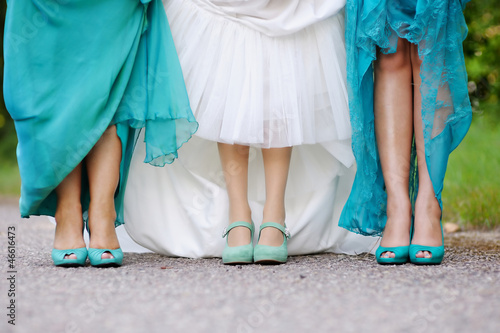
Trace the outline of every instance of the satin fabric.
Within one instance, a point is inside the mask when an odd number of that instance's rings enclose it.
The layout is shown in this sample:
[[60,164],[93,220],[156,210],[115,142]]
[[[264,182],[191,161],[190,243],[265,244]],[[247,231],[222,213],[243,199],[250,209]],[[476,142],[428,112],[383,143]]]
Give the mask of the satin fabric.
[[[4,96],[7,108],[14,120],[19,141],[17,153],[22,182],[20,204],[20,212],[23,217],[34,215],[54,215],[57,204],[55,188],[84,158],[109,126],[115,124],[122,144],[122,159],[120,167],[120,183],[115,196],[117,215],[116,224],[123,223],[122,203],[130,160],[140,129],[145,129],[145,162],[160,166],[173,161],[177,156],[177,150],[196,130],[197,124],[191,112],[177,56],[162,4],[159,0],[76,0],[72,1],[16,0],[8,3],[4,40],[5,48]],[[85,176],[82,183],[82,205],[85,212],[89,203],[88,185]]]
[[[352,191],[342,213],[339,225],[352,231],[366,235],[378,235],[382,233],[386,222],[386,195],[375,136],[373,101],[373,62],[376,58],[378,48],[382,52],[387,54],[396,52],[399,37],[419,46],[418,51],[422,63],[420,68],[422,104],[422,120],[424,129],[425,155],[428,170],[437,200],[442,207],[441,193],[449,155],[459,144],[469,129],[472,117],[472,111],[468,95],[467,80],[462,44],[467,34],[467,26],[462,12],[468,1],[452,0],[348,0],[346,7],[346,28],[347,72],[349,103],[353,133],[353,148],[358,168]],[[418,192],[418,171],[416,165],[416,153],[413,145],[412,152],[410,179],[410,197],[413,202]]]
[[192,0],[192,2],[211,12],[224,15],[227,19],[244,24],[255,30],[270,36],[282,36],[294,33],[311,25],[321,21],[338,13],[345,7],[345,0],[253,0],[220,0],[216,1],[208,0]]

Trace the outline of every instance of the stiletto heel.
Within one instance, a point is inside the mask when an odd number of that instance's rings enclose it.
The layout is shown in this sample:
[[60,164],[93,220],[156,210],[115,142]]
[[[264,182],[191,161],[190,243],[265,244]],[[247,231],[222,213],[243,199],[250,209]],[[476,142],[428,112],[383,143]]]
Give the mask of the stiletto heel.
[[[414,244],[410,244],[409,251],[409,255],[411,263],[415,264],[426,265],[438,265],[442,262],[444,255],[445,251],[444,246],[444,238],[443,227],[440,219],[441,232],[442,240],[442,246],[434,246],[436,247]],[[430,258],[419,258],[415,255],[420,251],[426,251],[431,253],[432,257]]]
[[[88,253],[86,247],[81,247],[83,248],[71,249],[64,250],[52,249],[51,256],[55,266],[62,267],[79,267],[84,266],[87,258]],[[76,259],[65,259],[65,255],[70,255],[73,254],[78,258]]]
[[224,249],[222,254],[222,258],[223,264],[247,264],[253,262],[253,246],[254,226],[253,222],[250,223],[242,221],[231,223],[228,227],[224,229],[222,237],[224,238],[228,235],[229,231],[236,227],[244,227],[248,228],[251,232],[251,239],[250,243],[245,245],[239,246],[230,247],[226,238],[226,245]]
[[286,263],[288,255],[287,246],[287,240],[290,236],[289,230],[284,226],[278,223],[271,222],[267,222],[260,225],[259,238],[263,229],[267,227],[271,227],[275,228],[279,230],[283,233],[283,242],[281,246],[272,246],[256,244],[254,251],[254,262],[261,264],[275,264]]

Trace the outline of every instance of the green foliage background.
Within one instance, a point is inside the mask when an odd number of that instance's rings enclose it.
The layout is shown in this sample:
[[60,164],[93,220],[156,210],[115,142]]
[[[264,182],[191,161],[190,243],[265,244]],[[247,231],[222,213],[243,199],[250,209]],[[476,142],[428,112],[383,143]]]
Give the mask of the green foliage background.
[[[0,92],[1,96],[0,105],[0,163],[4,164],[7,163],[15,163],[15,148],[17,141],[16,137],[13,123],[10,117],[5,108],[3,97],[3,78],[0,84],[1,91]],[[1,36],[3,36],[4,28],[4,19],[5,15],[6,5],[5,1],[1,1],[0,9],[1,25],[0,30]],[[1,50],[1,57],[0,64],[2,72],[2,79],[3,77],[3,41],[0,46]]]
[[472,125],[466,137],[456,151],[451,153],[442,196],[444,205],[443,217],[444,221],[455,221],[468,228],[489,229],[500,227],[500,178],[498,174],[500,167],[500,110],[499,106],[500,88],[500,7],[497,0],[474,0],[468,3],[464,13],[469,29],[469,34],[464,44],[464,52],[469,79],[469,87],[470,97],[474,112]]
[[[443,193],[445,221],[457,221],[466,227],[481,228],[494,228],[500,226],[500,178],[497,173],[500,168],[500,110],[498,106],[500,95],[500,7],[497,0],[474,0],[467,5],[465,15],[469,28],[469,34],[464,44],[464,52],[469,78],[469,90],[474,112],[472,127],[464,141],[455,152],[451,155]],[[3,100],[3,80],[2,80],[0,104],[0,195],[18,195],[20,182],[16,164],[15,149],[17,142],[13,123],[6,110]],[[3,37],[4,18],[6,7],[5,0],[0,0],[0,33]],[[3,74],[3,42],[0,64]]]
[[486,113],[496,121],[500,120],[500,112],[498,105],[500,94],[500,82],[499,78],[500,72],[499,66],[500,62],[500,8],[497,0],[474,0],[468,4],[464,13],[469,29],[469,34],[464,44],[464,52],[469,79],[469,88],[471,99],[474,109],[480,113]]

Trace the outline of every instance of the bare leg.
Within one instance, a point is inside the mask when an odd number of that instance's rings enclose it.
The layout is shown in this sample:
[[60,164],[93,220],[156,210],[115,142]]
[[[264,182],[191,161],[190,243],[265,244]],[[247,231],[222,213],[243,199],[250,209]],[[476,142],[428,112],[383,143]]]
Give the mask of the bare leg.
[[[248,187],[248,170],[249,148],[248,146],[218,143],[219,152],[225,178],[229,201],[229,223],[240,221],[251,223],[251,211],[248,202],[248,197],[247,193]],[[249,229],[244,227],[236,227],[231,230],[228,235],[228,245],[232,247],[245,245],[250,243],[251,239],[251,234]]]
[[[114,202],[114,196],[119,180],[119,170],[121,159],[121,143],[116,131],[116,126],[110,126],[103,134],[101,138],[88,154],[86,158],[86,164],[88,173],[90,194],[89,219],[89,229],[91,234],[89,247],[98,248],[116,249],[120,247],[116,234],[114,223],[116,219],[116,214]],[[102,255],[102,259],[114,258],[109,252]]]
[[[81,164],[79,164],[59,185],[56,189],[57,199],[57,207],[55,215],[56,223],[56,228],[54,242],[54,248],[59,250],[80,248],[86,246],[83,237],[83,223],[81,201]],[[65,256],[65,259],[77,259],[75,254]]]
[[[379,53],[375,66],[374,105],[376,139],[387,193],[387,221],[381,243],[384,247],[404,246],[410,244],[411,206],[409,195],[409,177],[411,149],[413,134],[412,75],[410,57],[410,43],[403,39],[399,39],[397,52],[393,54],[385,54]],[[391,252],[386,252],[381,255],[387,258],[396,256]]]
[[[286,184],[287,183],[292,147],[279,148],[262,149],[264,163],[266,187],[266,202],[264,207],[263,222],[274,222],[284,225],[285,221],[285,203],[284,203]],[[262,230],[259,245],[280,246],[283,242],[283,236],[282,232],[274,228],[266,228]]]
[[[421,115],[421,100],[420,87],[421,83],[420,72],[421,61],[418,55],[418,46],[411,44],[411,59],[413,71],[414,89],[414,122],[417,156],[419,175],[419,189],[415,205],[415,228],[412,243],[416,244],[432,246],[439,246],[442,244],[440,223],[441,210],[438,202],[436,198],[432,183],[429,176],[425,156],[422,118]],[[433,255],[427,251],[419,251],[416,256],[420,258],[429,258]]]

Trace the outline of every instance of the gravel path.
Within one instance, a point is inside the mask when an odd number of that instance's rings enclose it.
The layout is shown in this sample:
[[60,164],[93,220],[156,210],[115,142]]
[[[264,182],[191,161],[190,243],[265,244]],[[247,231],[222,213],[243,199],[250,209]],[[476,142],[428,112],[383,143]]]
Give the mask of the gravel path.
[[[197,259],[172,258],[150,253],[126,253],[123,267],[115,269],[98,269],[91,267],[62,269],[53,266],[50,256],[54,226],[44,218],[19,219],[16,204],[12,199],[0,199],[1,289],[2,296],[0,332],[48,332],[52,333],[105,332],[133,333],[138,332],[404,332],[500,332],[500,232],[459,232],[445,237],[446,253],[445,260],[441,266],[379,266],[372,255],[353,256],[330,254],[290,257],[287,264],[278,266],[224,266],[219,259]],[[15,326],[8,324],[9,298],[7,294],[10,287],[7,258],[7,226],[16,227],[15,296],[16,315]]]

